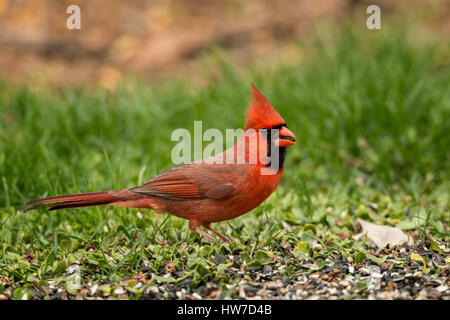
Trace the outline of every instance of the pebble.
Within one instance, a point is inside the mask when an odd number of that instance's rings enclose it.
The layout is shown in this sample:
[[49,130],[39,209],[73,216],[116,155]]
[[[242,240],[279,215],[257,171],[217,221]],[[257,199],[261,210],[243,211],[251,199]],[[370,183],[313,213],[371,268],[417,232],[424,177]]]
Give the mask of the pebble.
[[343,280],[339,282],[339,285],[345,287],[349,286],[351,284],[347,281]]
[[193,293],[192,296],[197,299],[201,300],[203,298],[197,293]]
[[399,282],[404,280],[406,278],[403,276],[399,276],[401,275],[394,277],[392,278],[394,282]]
[[239,289],[239,294],[240,298],[245,299],[247,298],[244,288],[244,286],[240,286]]
[[302,265],[305,269],[306,268],[313,270],[318,270],[320,269],[319,266],[318,266],[314,264],[304,264]]
[[371,265],[370,268],[376,273],[380,273],[381,271],[380,267],[376,265]]
[[92,295],[96,295],[94,294],[96,293],[98,288],[98,284],[96,284],[92,286],[90,290],[90,294]]
[[124,291],[123,287],[120,286],[114,289],[114,294],[117,295],[123,295],[125,293],[125,289]]
[[448,286],[444,285],[441,285],[435,288],[438,292],[442,293],[448,290]]
[[361,268],[360,267],[359,271],[361,274],[366,275],[370,275],[371,273],[371,271],[367,268],[363,268],[365,267]]
[[147,294],[148,293],[153,293],[151,294],[156,295],[160,293],[158,287],[154,286],[150,286],[145,290]]

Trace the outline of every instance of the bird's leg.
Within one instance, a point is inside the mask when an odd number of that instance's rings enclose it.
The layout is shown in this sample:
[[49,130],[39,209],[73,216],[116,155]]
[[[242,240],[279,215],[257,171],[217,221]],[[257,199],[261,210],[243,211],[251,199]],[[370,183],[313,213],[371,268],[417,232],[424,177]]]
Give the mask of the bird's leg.
[[216,239],[204,231],[200,229],[198,221],[190,220],[189,222],[189,226],[190,230],[194,231],[202,235],[208,239],[209,240],[215,243],[216,241]]
[[206,224],[203,224],[204,227],[209,230],[213,232],[218,236],[224,241],[226,242],[230,242],[230,240],[219,232],[213,228],[212,228],[210,223]]

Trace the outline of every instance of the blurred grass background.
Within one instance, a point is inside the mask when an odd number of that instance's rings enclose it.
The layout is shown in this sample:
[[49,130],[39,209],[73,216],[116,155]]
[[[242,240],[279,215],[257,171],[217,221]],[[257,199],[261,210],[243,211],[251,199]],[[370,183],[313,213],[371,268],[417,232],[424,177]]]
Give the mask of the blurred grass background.
[[318,35],[295,64],[290,60],[280,59],[271,64],[252,64],[245,70],[230,62],[221,49],[212,49],[197,60],[197,70],[204,80],[202,84],[187,82],[186,78],[174,76],[149,85],[130,77],[126,78],[112,91],[100,87],[93,91],[82,86],[55,90],[46,86],[12,85],[6,81],[1,82],[1,124],[0,173],[5,191],[1,198],[3,203],[16,205],[28,198],[48,192],[53,194],[99,189],[113,189],[137,184],[140,176],[149,177],[170,167],[170,152],[175,143],[170,141],[170,133],[176,128],[193,129],[193,121],[201,119],[205,130],[211,126],[221,129],[242,127],[248,102],[249,82],[253,81],[280,112],[297,135],[299,144],[289,152],[288,167],[290,171],[285,180],[295,179],[296,173],[309,181],[327,182],[338,179],[346,181],[350,176],[382,188],[403,186],[413,179],[419,179],[425,187],[447,182],[449,177],[449,94],[448,43],[411,37],[414,25],[404,26],[386,25],[383,32],[371,32],[349,25],[341,27],[337,33],[332,26],[322,26],[322,33],[335,35],[331,44]]
[[[400,24],[411,22],[416,24],[415,34],[408,32],[409,36],[418,35],[448,37],[450,30],[450,6],[447,0],[318,0],[314,1],[302,0],[251,0],[245,1],[233,0],[219,1],[197,0],[141,0],[119,1],[91,0],[0,0],[0,70],[8,75],[8,80],[20,82],[27,80],[59,87],[76,84],[87,84],[113,89],[121,79],[131,73],[146,81],[157,81],[167,76],[198,73],[197,58],[215,47],[225,51],[228,59],[244,67],[256,62],[271,65],[276,58],[282,58],[295,65],[318,34],[327,43],[332,41],[335,32],[320,29],[320,25],[331,23],[341,25],[353,21],[356,28],[372,33],[366,27],[366,8],[374,3],[381,7],[382,21],[387,18]],[[67,6],[79,4],[81,12],[81,30],[69,30],[66,26]],[[201,83],[203,78],[198,76],[197,81]]]

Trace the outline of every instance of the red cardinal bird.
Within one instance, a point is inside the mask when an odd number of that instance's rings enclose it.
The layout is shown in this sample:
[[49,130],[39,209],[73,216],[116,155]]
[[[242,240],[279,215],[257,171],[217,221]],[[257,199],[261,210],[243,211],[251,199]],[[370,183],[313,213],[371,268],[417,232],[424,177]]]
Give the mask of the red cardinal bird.
[[283,164],[287,147],[295,143],[295,136],[287,127],[285,122],[261,93],[251,83],[253,98],[247,113],[244,134],[240,136],[236,144],[218,155],[178,166],[156,176],[141,186],[127,189],[65,195],[28,201],[26,205],[35,206],[28,209],[48,207],[50,210],[105,205],[152,209],[161,212],[166,212],[189,220],[189,228],[199,233],[214,242],[214,237],[202,230],[200,225],[213,232],[226,242],[230,240],[211,227],[211,223],[232,219],[250,211],[262,203],[276,188],[283,173]]

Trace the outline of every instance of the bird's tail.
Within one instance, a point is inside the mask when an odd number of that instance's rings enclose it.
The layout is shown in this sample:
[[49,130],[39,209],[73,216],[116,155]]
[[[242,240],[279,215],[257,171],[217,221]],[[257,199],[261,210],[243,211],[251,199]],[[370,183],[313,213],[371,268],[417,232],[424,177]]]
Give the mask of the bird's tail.
[[24,205],[33,206],[26,209],[26,211],[34,209],[43,208],[49,208],[49,210],[54,210],[66,208],[73,208],[105,205],[120,201],[120,198],[113,195],[111,191],[102,191],[100,192],[96,192],[73,194],[51,197],[27,201]]

